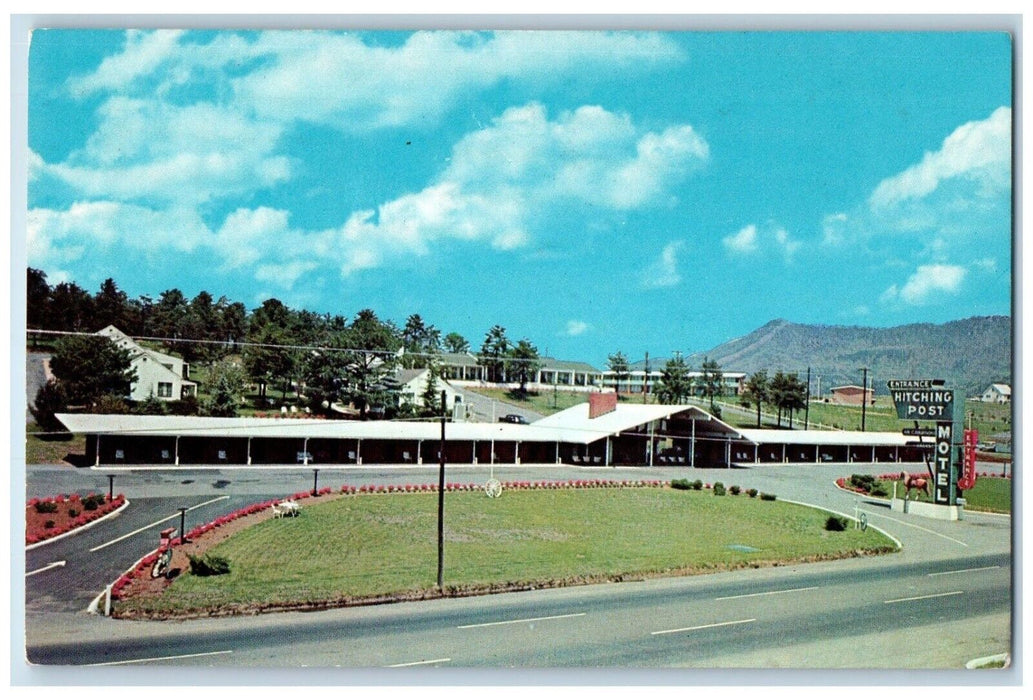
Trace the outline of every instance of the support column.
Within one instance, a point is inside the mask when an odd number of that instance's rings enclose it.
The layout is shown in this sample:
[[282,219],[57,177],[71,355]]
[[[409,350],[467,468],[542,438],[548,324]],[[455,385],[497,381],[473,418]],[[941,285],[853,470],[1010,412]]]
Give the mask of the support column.
[[611,459],[611,440],[610,435],[606,437],[605,449],[604,466],[609,467]]
[[695,429],[696,422],[694,417],[691,422],[691,432],[690,455],[690,467],[695,468],[695,448],[696,444]]
[[559,441],[557,441],[556,446],[556,459],[555,457],[556,464],[560,464],[560,445]]
[[725,455],[726,459],[726,467],[730,469],[731,467],[731,444],[730,439],[726,439]]
[[755,444],[754,446],[755,452],[754,462],[759,465],[759,444]]
[[515,464],[519,465],[520,463],[519,450],[520,443],[518,440],[515,444]]
[[655,437],[654,433],[655,429],[655,421],[650,423],[649,457],[648,463],[650,467],[654,467],[655,440]]
[[[178,451],[180,437],[177,434],[175,442],[175,457],[174,464],[178,467],[180,463],[179,456],[179,449]],[[98,443],[98,458],[99,456],[99,441]]]
[[246,462],[248,466],[252,466],[251,445],[252,437],[249,436],[247,442],[247,457]]
[[477,446],[476,440],[473,440],[472,447],[472,463],[475,465],[478,465]]
[[421,466],[423,462],[422,453],[422,440],[418,440],[417,449],[417,464]]
[[782,445],[782,463],[786,463],[786,446],[784,442]]
[[[96,452],[95,457],[95,466],[100,466],[100,434],[98,433],[96,438],[95,447]],[[178,456],[176,462],[178,465]],[[178,444],[178,436],[177,438],[177,446]]]
[[309,463],[307,446],[309,438],[307,436],[303,441],[303,465],[307,466]]
[[356,460],[356,465],[362,465],[361,446],[362,442],[361,438],[357,439]]

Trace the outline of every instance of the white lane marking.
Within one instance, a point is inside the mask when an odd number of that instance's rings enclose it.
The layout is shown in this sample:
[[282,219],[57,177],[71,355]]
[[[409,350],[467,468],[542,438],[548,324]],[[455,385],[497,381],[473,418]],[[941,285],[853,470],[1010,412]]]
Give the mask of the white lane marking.
[[953,591],[950,592],[903,598],[884,601],[884,604],[889,604],[894,603],[905,602],[951,596],[960,595],[964,593],[964,591]]
[[512,620],[484,623],[473,624],[458,626],[457,629],[466,629],[493,626],[515,624],[540,621],[578,617],[586,615],[586,613],[577,613],[573,614],[569,614]]
[[930,573],[926,575],[931,577],[955,574],[992,570],[1002,568],[998,565],[974,568]]
[[28,577],[51,569],[65,566],[67,562],[65,560],[53,562],[39,569],[26,573],[25,576]]
[[921,530],[925,532],[945,539],[954,542],[968,548],[969,545],[961,541],[923,527],[894,518],[876,513],[873,513],[874,516],[890,520],[896,523]]
[[450,662],[451,658],[442,658],[438,659],[396,664],[387,666],[387,668],[398,668],[432,664]]
[[[174,514],[138,529],[116,539],[93,548],[88,551],[92,553],[100,550],[134,536],[155,526],[180,517],[179,514]],[[221,496],[196,505],[187,509],[187,511],[193,510],[219,501],[228,499],[230,496]]]
[[105,662],[90,664],[82,664],[85,666],[91,666],[95,667],[121,665],[141,663],[147,663],[159,661],[174,660],[229,654],[233,653],[231,649],[220,651],[199,653],[139,659]]
[[815,586],[811,587],[807,587],[772,591],[749,594],[745,594],[733,596],[720,597],[713,599],[717,601],[738,599],[744,598],[773,595],[803,591],[814,590],[818,589],[820,587]]
[[692,631],[727,626],[743,624],[755,622],[756,618],[716,623],[689,627],[651,632],[651,635],[658,635]]

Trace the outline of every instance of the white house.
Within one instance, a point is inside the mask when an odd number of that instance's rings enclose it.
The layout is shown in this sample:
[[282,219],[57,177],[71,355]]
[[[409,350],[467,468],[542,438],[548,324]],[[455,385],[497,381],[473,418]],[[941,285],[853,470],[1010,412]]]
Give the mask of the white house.
[[[396,369],[395,374],[395,380],[399,385],[399,402],[411,404],[418,407],[424,407],[423,395],[426,391],[430,371],[426,368],[418,369]],[[435,390],[436,400],[439,404],[441,391],[445,392],[447,410],[452,411],[457,402],[462,403],[462,396],[446,381],[438,377],[435,382]]]
[[132,384],[129,399],[140,402],[151,396],[168,401],[177,400],[189,395],[197,396],[197,384],[189,379],[189,364],[182,359],[140,346],[124,333],[111,324],[96,334],[108,337],[120,347],[130,352],[132,368],[136,371],[137,381]]
[[1011,402],[1011,389],[1010,385],[999,383],[994,383],[980,395],[980,400],[985,403],[998,403],[1000,404]]

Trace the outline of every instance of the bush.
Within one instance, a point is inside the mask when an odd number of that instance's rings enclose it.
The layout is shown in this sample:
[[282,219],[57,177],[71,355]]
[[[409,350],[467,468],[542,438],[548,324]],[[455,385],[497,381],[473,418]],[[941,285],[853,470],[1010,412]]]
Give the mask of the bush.
[[754,488],[749,488],[746,492],[750,498],[754,498],[758,495],[758,490]]
[[738,485],[734,485],[729,488],[729,492],[733,495],[739,495],[741,490],[739,486]]
[[889,494],[885,487],[881,485],[878,485],[869,492],[871,496],[881,497],[885,497],[889,495]]
[[82,499],[83,508],[88,511],[96,511],[105,501],[105,497],[97,494],[90,494]]
[[691,488],[690,482],[686,479],[673,479],[671,482],[671,487],[674,489],[683,490],[687,490]]
[[230,565],[227,559],[214,555],[207,554],[200,557],[188,555],[190,563],[190,570],[192,575],[203,577],[226,574],[230,572]]
[[50,501],[42,501],[35,504],[35,509],[37,513],[55,513],[58,509],[57,503]]
[[853,474],[850,478],[850,484],[854,487],[869,492],[875,486],[875,477],[871,475],[865,475]]
[[78,509],[74,508],[70,508],[68,511],[69,518],[70,517],[74,518],[78,516],[80,512]]
[[827,519],[825,525],[825,530],[830,531],[845,531],[847,527],[847,522],[845,518],[839,517],[831,514]]
[[722,482],[715,482],[713,485],[713,494],[716,496],[722,496],[726,494],[726,490]]
[[44,524],[44,528],[47,529],[53,529],[56,525],[55,521],[51,520],[47,520]]
[[760,496],[761,500],[768,501],[775,501],[777,497],[773,494],[761,493]]
[[692,488],[697,491],[701,490],[703,486],[703,482],[701,480],[697,479],[692,484]]

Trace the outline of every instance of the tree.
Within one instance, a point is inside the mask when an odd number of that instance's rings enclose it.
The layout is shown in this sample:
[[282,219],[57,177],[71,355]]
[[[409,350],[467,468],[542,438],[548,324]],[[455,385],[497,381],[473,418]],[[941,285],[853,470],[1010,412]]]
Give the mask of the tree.
[[701,367],[702,371],[701,383],[704,395],[709,398],[710,407],[713,412],[715,407],[714,402],[714,397],[721,394],[723,387],[723,375],[717,362],[705,357]]
[[488,382],[501,383],[505,381],[505,358],[510,349],[511,345],[506,335],[505,328],[495,324],[487,333],[478,358],[478,363],[486,368]]
[[628,378],[630,374],[630,369],[627,357],[622,352],[618,351],[617,353],[608,356],[608,367],[610,371],[614,373],[616,384],[616,392],[620,394],[620,385],[622,380]]
[[247,382],[243,368],[236,363],[226,360],[222,360],[212,365],[209,375],[208,384],[208,395],[202,403],[202,411],[204,415],[222,417],[236,417],[241,395]]
[[120,290],[112,278],[106,278],[94,298],[94,323],[98,330],[112,325],[120,329],[127,329],[126,319],[129,309],[129,303],[127,294]]
[[440,415],[440,392],[438,387],[437,380],[440,376],[440,370],[437,363],[431,362],[428,367],[428,376],[425,388],[421,395],[422,409],[421,407],[420,414],[425,417],[434,417]]
[[769,402],[774,404],[778,409],[778,425],[781,426],[783,414],[788,412],[791,429],[793,411],[802,410],[806,405],[806,384],[798,379],[795,373],[785,374],[779,370],[771,380],[769,394]]
[[129,396],[132,383],[138,379],[136,372],[132,367],[130,352],[119,347],[106,336],[65,336],[58,341],[50,363],[51,370],[61,384],[70,405],[93,405],[106,393],[122,397]]
[[51,329],[78,332],[93,332],[100,329],[94,327],[93,308],[93,299],[84,289],[73,283],[63,282],[56,285],[51,292],[49,323]]
[[44,271],[28,267],[27,272],[26,323],[28,329],[49,329],[51,298],[51,290]]
[[509,370],[509,378],[515,378],[519,385],[519,391],[520,395],[526,395],[526,385],[535,374],[541,366],[540,357],[537,348],[526,339],[521,339],[509,352],[510,363]]
[[406,352],[402,359],[402,366],[409,368],[423,368],[429,365],[433,355],[440,352],[441,346],[440,331],[432,325],[427,325],[417,313],[409,316],[401,335],[403,346]]
[[64,428],[56,417],[57,413],[64,412],[67,407],[67,400],[64,390],[59,382],[53,379],[45,383],[37,392],[34,403],[30,406],[30,410],[38,425],[46,432],[64,432]]
[[762,404],[769,399],[770,382],[766,370],[761,370],[752,374],[745,384],[744,391],[744,398],[755,405],[757,410],[757,427],[761,428],[761,416]]
[[691,386],[688,367],[680,354],[676,354],[674,358],[669,359],[666,363],[656,389],[658,400],[664,404],[680,404],[691,394]]
[[378,319],[371,309],[361,310],[344,335],[346,347],[351,348],[344,353],[345,383],[343,389],[344,394],[360,412],[361,418],[366,419],[369,408],[396,405],[398,401],[391,396],[397,393],[397,386],[393,386],[392,378],[398,362],[396,351],[401,349],[401,342],[395,327]]
[[445,336],[443,343],[445,352],[458,354],[468,352],[470,348],[470,344],[463,336],[456,332],[451,332]]

